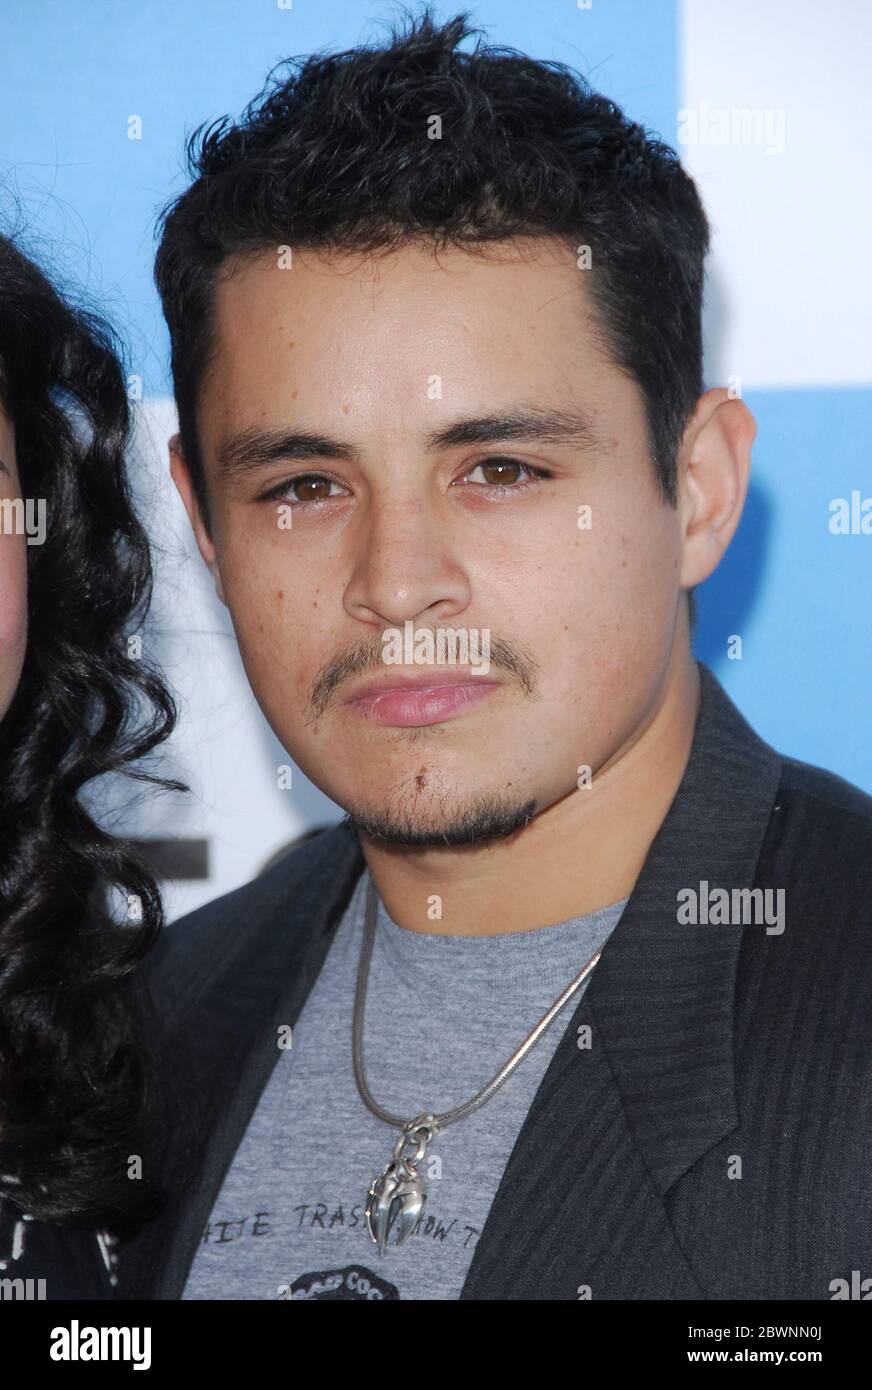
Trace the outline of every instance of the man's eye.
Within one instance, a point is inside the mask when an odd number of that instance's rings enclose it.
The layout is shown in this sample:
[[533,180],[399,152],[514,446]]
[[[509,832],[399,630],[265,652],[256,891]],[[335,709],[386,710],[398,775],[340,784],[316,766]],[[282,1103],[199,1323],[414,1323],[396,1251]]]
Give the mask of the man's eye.
[[[471,481],[478,485],[516,490],[521,490],[518,484],[526,485],[528,481],[549,476],[547,472],[520,461],[509,458],[494,457],[477,463],[461,481],[464,485]],[[484,476],[476,480],[473,476],[479,472]]]
[[283,500],[295,504],[325,500],[338,494],[330,492],[332,488],[339,488],[338,484],[325,475],[313,474],[296,476],[279,484],[265,493],[262,500]]

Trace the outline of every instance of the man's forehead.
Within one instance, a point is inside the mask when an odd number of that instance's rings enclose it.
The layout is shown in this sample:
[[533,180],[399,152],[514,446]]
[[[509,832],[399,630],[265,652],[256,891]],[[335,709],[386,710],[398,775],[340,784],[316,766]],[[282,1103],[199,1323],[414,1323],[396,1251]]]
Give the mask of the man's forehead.
[[[583,276],[566,244],[544,239],[535,242],[508,242],[471,250],[450,248],[437,257],[430,246],[411,245],[372,257],[357,253],[324,253],[307,248],[286,269],[278,268],[276,248],[258,250],[227,263],[219,280],[208,363],[201,382],[201,402],[209,394],[209,415],[239,424],[242,415],[250,425],[265,412],[272,415],[276,390],[288,404],[301,396],[327,405],[338,392],[343,400],[368,398],[386,408],[408,404],[422,378],[438,377],[443,396],[453,396],[458,410],[476,397],[474,414],[506,402],[514,406],[547,393],[568,407],[582,403],[577,386],[583,381],[588,406],[597,375],[615,372],[596,325],[587,320]],[[387,298],[381,320],[378,295],[357,293],[374,281],[354,277],[371,261],[385,278],[397,273],[412,299]],[[484,267],[484,279],[452,279],[452,271]],[[495,266],[508,276],[497,285],[489,276]],[[518,276],[545,276],[520,287]],[[447,285],[444,306],[440,298],[440,274]]]
[[377,247],[365,250],[301,247],[278,243],[235,254],[223,261],[216,275],[213,292],[217,306],[237,307],[249,296],[274,301],[278,291],[293,297],[295,287],[309,297],[365,288],[371,296],[367,303],[376,304],[378,290],[401,289],[407,293],[466,292],[471,282],[479,281],[484,293],[516,294],[526,281],[534,295],[536,283],[548,284],[552,294],[555,280],[567,291],[578,287],[580,301],[587,301],[586,277],[591,273],[580,265],[577,250],[558,238],[526,236],[488,243],[472,243],[467,246],[440,246],[431,239],[406,241],[394,247]]

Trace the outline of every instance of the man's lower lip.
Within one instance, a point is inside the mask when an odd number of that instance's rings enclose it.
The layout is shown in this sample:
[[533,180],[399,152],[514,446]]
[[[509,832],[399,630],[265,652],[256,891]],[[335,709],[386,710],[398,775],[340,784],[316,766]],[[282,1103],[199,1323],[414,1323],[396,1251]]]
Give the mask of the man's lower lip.
[[365,717],[375,721],[398,726],[420,726],[443,722],[485,697],[499,686],[494,682],[477,681],[469,684],[457,684],[420,689],[400,688],[361,697],[350,702],[351,708]]

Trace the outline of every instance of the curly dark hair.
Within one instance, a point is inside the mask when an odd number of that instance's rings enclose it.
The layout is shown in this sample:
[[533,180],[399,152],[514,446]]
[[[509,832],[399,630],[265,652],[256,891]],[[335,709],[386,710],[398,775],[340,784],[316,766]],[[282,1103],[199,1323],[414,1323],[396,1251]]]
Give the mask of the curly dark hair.
[[[155,275],[171,337],[173,376],[181,439],[204,519],[209,513],[195,418],[198,392],[213,349],[211,316],[215,275],[225,258],[280,247],[376,251],[417,239],[464,247],[519,236],[548,236],[591,248],[590,288],[611,357],[637,382],[644,396],[652,457],[662,497],[676,504],[676,448],[702,389],[702,296],[709,227],[697,189],[671,149],[625,115],[564,63],[536,61],[508,47],[459,45],[476,31],[461,13],[440,26],[427,7],[392,34],[389,45],[285,60],[272,70],[262,91],[235,123],[227,117],[199,126],[186,142],[188,172],[195,181],[161,213]],[[428,138],[437,115],[441,122],[440,138]]]
[[[167,789],[186,791],[185,785],[135,766],[171,733],[177,717],[173,699],[157,672],[128,648],[128,638],[141,628],[151,597],[152,571],[147,539],[132,505],[124,470],[132,421],[119,343],[99,314],[66,300],[11,237],[0,237],[0,405],[14,426],[22,496],[46,501],[45,543],[27,546],[28,636],[21,678],[0,731],[0,1195],[40,1220],[127,1233],[162,1206],[165,1196],[148,1176],[132,1182],[127,1163],[161,1110],[154,1063],[145,1039],[148,1005],[135,969],[158,937],[163,920],[157,883],[130,843],[100,827],[78,797],[85,785],[106,774],[119,773]],[[110,906],[114,887],[134,906],[123,922]]]

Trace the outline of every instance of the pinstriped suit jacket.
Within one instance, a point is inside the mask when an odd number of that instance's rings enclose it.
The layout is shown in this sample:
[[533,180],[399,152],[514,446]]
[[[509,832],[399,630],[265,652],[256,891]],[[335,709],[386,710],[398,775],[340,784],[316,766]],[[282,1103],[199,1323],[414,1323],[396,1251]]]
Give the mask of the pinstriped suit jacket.
[[[753,732],[707,667],[701,666],[702,698],[689,765],[617,927],[546,1071],[505,1168],[461,1293],[463,1300],[692,1299],[831,1299],[834,1281],[872,1273],[872,799],[832,774],[780,756]],[[344,823],[302,845],[257,880],[170,926],[151,960],[168,1061],[193,1132],[171,1135],[161,1162],[175,1197],[167,1213],[120,1249],[120,1295],[177,1300],[223,1179],[277,1058],[276,1028],[296,1022],[363,866],[354,830]],[[680,922],[679,892],[714,888],[784,890],[784,928]],[[579,1051],[576,1030],[591,1027],[591,1048]]]

